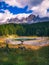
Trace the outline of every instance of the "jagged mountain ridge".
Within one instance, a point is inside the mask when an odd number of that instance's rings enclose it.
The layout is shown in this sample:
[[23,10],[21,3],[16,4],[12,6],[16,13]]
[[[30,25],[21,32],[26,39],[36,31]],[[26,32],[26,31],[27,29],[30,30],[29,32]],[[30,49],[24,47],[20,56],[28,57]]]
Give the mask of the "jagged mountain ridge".
[[25,17],[20,18],[22,19],[18,19],[17,17],[9,19],[8,20],[9,23],[31,23],[32,19],[33,21],[36,16],[32,14],[30,15],[29,16],[25,18]]
[[[26,17],[23,17],[20,19],[16,17],[14,18],[8,19],[4,22],[5,24],[8,23],[18,23],[16,24],[21,23],[29,23],[27,24],[32,23],[34,23],[46,21],[49,21],[49,17],[44,17],[40,18],[39,16],[36,16],[32,14],[29,15],[29,16],[25,18]],[[3,24],[3,23],[2,22],[2,24]]]

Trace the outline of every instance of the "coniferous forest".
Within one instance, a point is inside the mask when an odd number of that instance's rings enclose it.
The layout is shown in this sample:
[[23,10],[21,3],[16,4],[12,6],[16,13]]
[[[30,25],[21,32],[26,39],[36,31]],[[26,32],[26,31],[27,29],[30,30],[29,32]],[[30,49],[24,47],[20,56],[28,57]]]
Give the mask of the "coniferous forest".
[[27,24],[16,24],[12,23],[8,24],[4,24],[0,25],[0,36],[7,35],[12,35],[12,34],[20,36],[49,36],[49,22],[38,22],[40,23]]

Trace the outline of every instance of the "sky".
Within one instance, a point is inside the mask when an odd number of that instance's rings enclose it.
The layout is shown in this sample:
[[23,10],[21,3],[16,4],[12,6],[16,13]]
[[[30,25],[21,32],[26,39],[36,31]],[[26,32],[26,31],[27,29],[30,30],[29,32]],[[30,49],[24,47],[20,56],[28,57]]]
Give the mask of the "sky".
[[23,17],[27,17],[31,14],[33,14],[37,16],[38,14],[40,18],[41,17],[49,17],[49,0],[0,0],[0,22],[4,22],[8,19],[18,17],[20,19]]

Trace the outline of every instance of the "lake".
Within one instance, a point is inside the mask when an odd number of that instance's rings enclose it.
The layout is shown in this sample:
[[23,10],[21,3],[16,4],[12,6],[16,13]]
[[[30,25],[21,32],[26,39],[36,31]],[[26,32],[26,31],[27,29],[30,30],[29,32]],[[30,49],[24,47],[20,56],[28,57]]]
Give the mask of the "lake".
[[20,37],[22,38],[17,38],[9,39],[5,40],[8,42],[6,43],[17,44],[25,44],[38,46],[46,44],[49,44],[49,40],[44,40],[44,38],[28,38]]

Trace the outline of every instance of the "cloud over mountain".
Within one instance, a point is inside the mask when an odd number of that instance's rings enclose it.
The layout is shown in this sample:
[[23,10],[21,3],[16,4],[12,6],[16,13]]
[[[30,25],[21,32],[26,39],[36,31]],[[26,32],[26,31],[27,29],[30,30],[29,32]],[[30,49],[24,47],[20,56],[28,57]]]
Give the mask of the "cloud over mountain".
[[23,7],[27,5],[30,7],[35,6],[36,6],[42,3],[42,1],[45,1],[43,0],[6,0],[4,1],[10,5],[14,6]]
[[40,15],[38,16],[42,18],[43,17],[49,17],[49,0],[0,0],[0,22],[3,22],[7,19],[14,18],[12,17],[18,16],[19,20],[20,19],[24,17],[26,17],[31,14],[31,13],[35,15]]

